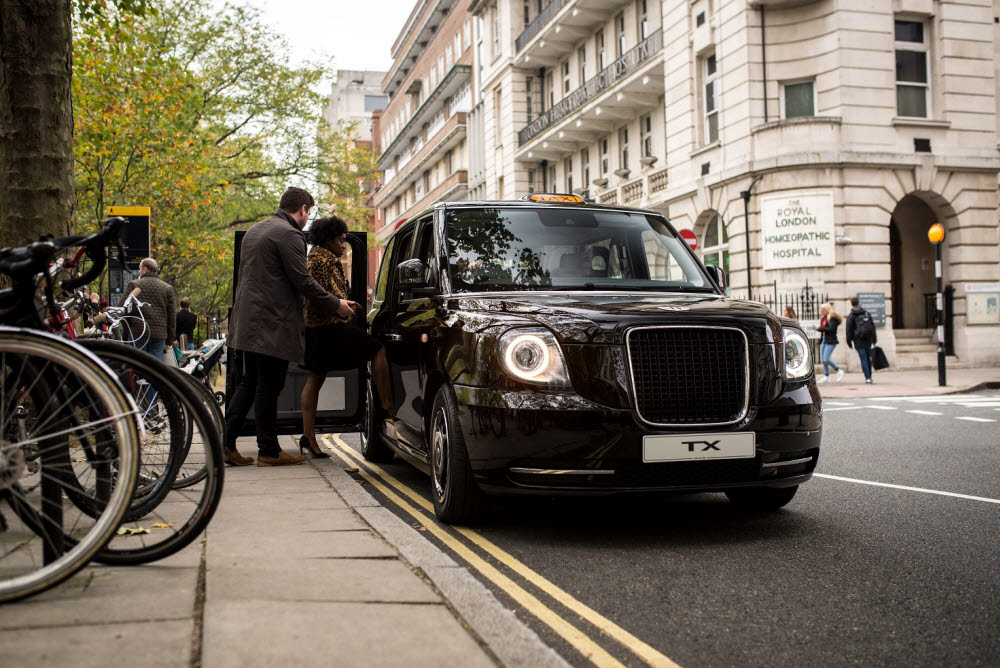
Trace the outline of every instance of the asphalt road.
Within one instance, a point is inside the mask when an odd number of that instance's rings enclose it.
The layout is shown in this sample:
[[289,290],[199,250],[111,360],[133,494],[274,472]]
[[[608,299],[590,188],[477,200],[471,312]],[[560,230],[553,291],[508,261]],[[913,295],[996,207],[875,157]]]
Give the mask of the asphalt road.
[[[598,615],[596,623],[529,582],[524,587],[623,665],[644,665],[651,655],[635,648],[643,644],[684,667],[841,665],[984,666],[1000,661],[1000,392],[945,397],[831,400],[825,403],[824,439],[817,474],[785,509],[769,515],[744,515],[721,495],[497,500],[475,535],[504,551],[490,563],[514,578],[519,562]],[[572,664],[589,665],[580,645],[553,631],[534,611],[522,608],[502,585],[484,578],[487,585]],[[428,478],[397,460],[374,475],[427,496]],[[374,489],[376,497],[415,526],[414,517]],[[341,437],[349,447],[358,448],[354,434]],[[626,640],[609,631],[624,629]],[[459,531],[456,539],[472,545]]]

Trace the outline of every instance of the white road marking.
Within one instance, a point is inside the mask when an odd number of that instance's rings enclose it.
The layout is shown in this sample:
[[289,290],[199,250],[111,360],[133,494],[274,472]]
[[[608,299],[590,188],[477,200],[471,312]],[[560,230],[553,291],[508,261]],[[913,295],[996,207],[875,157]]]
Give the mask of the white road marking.
[[940,416],[943,414],[939,412],[920,410],[914,409],[912,410],[908,410],[905,412],[914,414],[932,416]]
[[998,421],[994,419],[965,416],[958,416],[954,419],[963,420],[984,423],[990,423]]
[[958,404],[965,407],[982,407],[986,408],[991,407],[1000,407],[1000,402],[992,401],[986,401],[982,402],[965,402]]
[[823,404],[830,406],[853,406],[853,404],[848,402],[825,401],[824,400]]
[[868,405],[867,408],[883,410],[897,410],[897,407],[884,406],[880,405]]
[[981,501],[989,503],[1000,504],[1000,499],[996,499],[941,491],[915,487],[870,481],[825,474],[818,473],[814,473],[813,476],[835,480],[869,485],[931,494],[971,500]]
[[824,408],[824,412],[838,411],[847,410],[856,410],[864,407],[858,406],[844,406],[846,407]]

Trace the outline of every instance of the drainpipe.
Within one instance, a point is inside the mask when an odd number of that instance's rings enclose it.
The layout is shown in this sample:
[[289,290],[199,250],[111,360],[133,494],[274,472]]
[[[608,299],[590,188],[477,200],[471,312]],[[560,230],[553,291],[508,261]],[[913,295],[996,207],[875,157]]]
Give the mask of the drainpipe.
[[764,111],[764,120],[766,124],[769,119],[766,83],[767,79],[766,72],[766,45],[765,22],[765,7],[762,3],[760,6],[761,24],[762,60],[762,79],[763,89]]
[[762,179],[762,175],[757,175],[752,180],[750,184],[746,190],[740,192],[740,195],[744,202],[745,217],[744,215],[747,262],[747,298],[752,299],[751,263],[750,258],[750,242],[749,219],[749,212],[748,205],[753,187]]

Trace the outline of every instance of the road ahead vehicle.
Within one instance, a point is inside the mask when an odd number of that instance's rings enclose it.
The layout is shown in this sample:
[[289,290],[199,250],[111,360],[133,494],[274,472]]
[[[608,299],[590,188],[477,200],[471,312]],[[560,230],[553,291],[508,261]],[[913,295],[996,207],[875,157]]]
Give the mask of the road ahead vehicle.
[[394,416],[380,414],[370,379],[358,400],[364,457],[379,462],[397,455],[430,474],[435,511],[444,521],[467,522],[478,514],[484,494],[512,493],[575,494],[639,491],[724,491],[732,501],[762,510],[784,506],[816,467],[821,437],[821,408],[806,336],[795,322],[780,318],[758,303],[726,298],[722,269],[704,266],[666,220],[655,212],[588,204],[576,196],[533,196],[528,201],[440,203],[400,226],[387,243],[367,321],[371,331],[386,347],[393,391]]

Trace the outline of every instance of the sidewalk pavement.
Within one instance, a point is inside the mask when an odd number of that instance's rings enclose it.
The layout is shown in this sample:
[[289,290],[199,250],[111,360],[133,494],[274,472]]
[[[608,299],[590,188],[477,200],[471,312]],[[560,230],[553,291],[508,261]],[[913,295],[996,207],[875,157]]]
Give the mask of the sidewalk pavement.
[[[831,373],[829,382],[818,385],[821,395],[826,398],[902,396],[955,393],[1000,387],[1000,367],[946,369],[946,386],[938,386],[938,369],[898,370],[892,368],[873,372],[873,384],[867,384],[861,371],[846,374],[841,382],[834,382],[835,375]],[[822,379],[822,370],[817,370],[817,377]]]
[[[463,568],[376,501],[345,471],[341,460],[333,457],[282,468],[227,467],[223,498],[204,538],[169,558],[146,566],[110,567],[91,564],[69,581],[41,595],[0,607],[0,652],[5,668],[59,666],[200,668],[263,666],[491,666],[500,665],[561,666],[567,665]],[[254,454],[254,439],[241,439],[241,452]],[[282,446],[293,451],[289,437]]]

